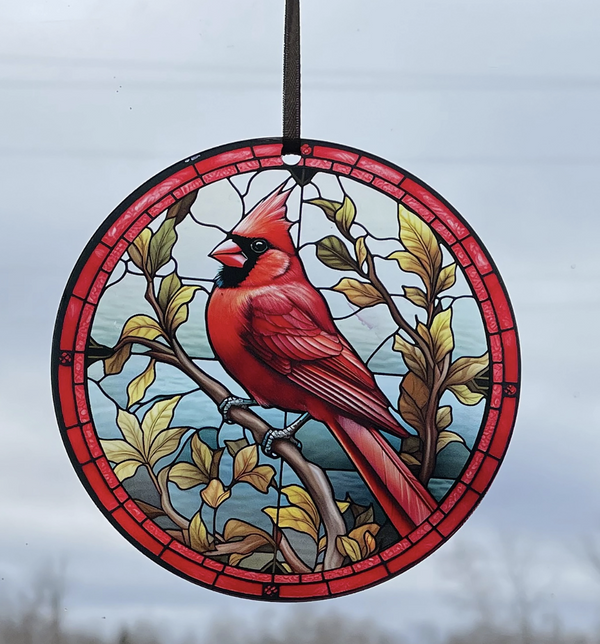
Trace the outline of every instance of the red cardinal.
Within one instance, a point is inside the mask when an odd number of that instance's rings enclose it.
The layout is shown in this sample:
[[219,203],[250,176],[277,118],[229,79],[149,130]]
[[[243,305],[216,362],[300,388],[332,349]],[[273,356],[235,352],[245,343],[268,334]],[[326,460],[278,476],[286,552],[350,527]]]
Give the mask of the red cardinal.
[[[438,505],[377,430],[382,429],[401,437],[409,436],[389,412],[389,403],[377,385],[371,373],[336,327],[324,298],[309,282],[289,233],[291,223],[286,218],[286,202],[290,192],[282,185],[255,207],[210,255],[223,264],[207,306],[207,325],[209,338],[215,353],[229,374],[247,390],[259,405],[309,415],[327,426],[342,446],[400,534],[405,535],[429,516]],[[281,437],[283,432],[274,432],[275,439]]]

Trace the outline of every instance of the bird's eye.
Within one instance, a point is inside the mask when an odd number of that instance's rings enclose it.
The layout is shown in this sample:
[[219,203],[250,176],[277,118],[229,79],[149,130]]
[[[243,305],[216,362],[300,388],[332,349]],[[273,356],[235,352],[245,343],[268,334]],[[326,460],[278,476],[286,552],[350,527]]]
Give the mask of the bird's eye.
[[268,248],[268,243],[263,239],[257,239],[252,241],[251,246],[252,251],[256,253],[261,254],[265,252]]

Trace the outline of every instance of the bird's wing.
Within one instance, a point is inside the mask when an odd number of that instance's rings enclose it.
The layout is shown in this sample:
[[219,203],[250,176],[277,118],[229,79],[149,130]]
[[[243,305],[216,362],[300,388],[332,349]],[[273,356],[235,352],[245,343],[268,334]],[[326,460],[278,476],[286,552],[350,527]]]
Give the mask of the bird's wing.
[[249,349],[264,362],[303,388],[353,417],[361,417],[380,427],[401,435],[405,433],[388,411],[389,403],[375,382],[374,377],[334,326],[326,305],[318,294],[305,289],[297,293],[293,288],[285,292],[267,292],[254,298],[250,307],[248,332],[245,338]]

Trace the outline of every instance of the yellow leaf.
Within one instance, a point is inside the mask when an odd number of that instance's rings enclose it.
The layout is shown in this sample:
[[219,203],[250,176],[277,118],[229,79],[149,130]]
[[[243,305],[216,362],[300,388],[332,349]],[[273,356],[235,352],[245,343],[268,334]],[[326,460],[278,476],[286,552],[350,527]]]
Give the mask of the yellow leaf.
[[153,467],[160,459],[172,453],[177,449],[184,434],[188,431],[189,427],[176,427],[161,431],[156,436],[150,447],[149,451],[148,460]]
[[101,439],[100,442],[103,449],[108,460],[117,464],[130,460],[137,461],[141,463],[144,459],[141,453],[134,447],[130,443],[123,440],[115,439]]
[[191,463],[184,462],[180,462],[171,467],[169,473],[169,480],[176,484],[181,489],[186,490],[201,484],[206,484],[208,479],[201,470]]
[[318,545],[318,554],[326,550],[327,544],[327,538],[324,534],[319,540]]
[[408,465],[413,465],[418,466],[420,465],[420,461],[412,455],[404,452],[403,451],[400,455],[400,456],[403,462],[404,462]]
[[364,537],[365,547],[364,557],[366,558],[376,551],[377,546],[375,537],[369,532],[366,532]]
[[452,410],[451,406],[444,406],[439,408],[436,415],[436,424],[437,428],[440,432],[448,427],[453,421]]
[[142,431],[144,435],[144,439],[145,445],[150,446],[158,434],[169,426],[173,417],[175,408],[182,396],[178,395],[165,400],[161,400],[155,403],[146,413],[142,421]]
[[145,371],[130,382],[127,388],[128,398],[128,407],[141,400],[142,400],[148,388],[152,385],[156,378],[155,365],[155,360],[151,359]]
[[202,519],[199,512],[195,514],[190,523],[189,530],[190,544],[193,549],[200,553],[205,552],[211,548],[211,543],[210,536]]
[[306,202],[307,203],[320,207],[330,221],[335,221],[335,214],[342,206],[342,202],[333,201],[322,199],[313,199]]
[[350,198],[346,195],[342,205],[335,213],[335,221],[341,231],[348,233],[356,217],[356,209],[354,204]]
[[106,375],[115,375],[121,372],[124,366],[131,354],[131,344],[127,344],[123,346],[111,356],[104,360],[104,370]]
[[454,349],[454,339],[451,326],[452,314],[452,309],[449,308],[442,311],[435,316],[432,322],[430,330],[434,348],[434,359],[437,364],[449,353]]
[[370,544],[366,541],[370,538],[375,542],[374,536],[379,532],[380,526],[375,523],[368,523],[356,528],[351,531],[348,536],[359,544],[362,555],[364,557],[373,552],[375,548],[375,543],[372,544],[372,550]]
[[377,289],[373,285],[350,278],[343,278],[338,284],[333,287],[333,290],[343,293],[351,303],[361,308],[372,307],[385,301]]
[[142,270],[146,267],[149,246],[152,236],[152,232],[149,228],[145,228],[134,240],[128,249],[128,254],[136,266]]
[[464,385],[482,372],[489,365],[489,359],[488,352],[479,357],[462,357],[457,359],[450,367],[446,381],[446,386],[457,385]]
[[215,510],[217,508],[231,496],[231,490],[225,490],[222,482],[218,479],[212,479],[206,488],[201,491],[201,496],[205,503]]
[[137,470],[142,464],[139,460],[128,460],[120,463],[115,466],[114,471],[115,474],[120,481],[122,481],[133,476]]
[[121,335],[121,339],[126,338],[124,337],[133,338],[138,337],[153,340],[164,334],[158,322],[154,319],[146,315],[136,315],[127,320],[123,328]]
[[424,339],[427,345],[431,349],[433,349],[433,340],[430,331],[423,323],[419,322],[417,324],[417,331],[420,336]]
[[453,442],[457,442],[464,445],[465,443],[463,438],[457,434],[453,432],[447,431],[440,431],[436,445],[436,452],[438,453],[442,450],[449,444]]
[[427,297],[424,291],[417,287],[409,287],[403,286],[404,296],[412,303],[417,306],[422,308],[427,309],[428,306]]
[[194,434],[191,444],[192,459],[196,465],[205,477],[207,482],[211,477],[212,479],[211,473],[213,458],[213,452],[210,447],[203,442],[199,437],[198,434]]
[[451,288],[455,284],[456,280],[456,264],[454,263],[443,268],[439,273],[435,287],[435,296],[442,292]]
[[235,539],[239,539],[251,535],[258,535],[263,537],[267,541],[273,544],[274,542],[271,536],[261,529],[253,525],[238,519],[229,519],[225,525],[223,534],[225,541],[229,542]]
[[336,503],[339,509],[342,514],[347,511],[347,510],[350,506],[350,502],[336,500]]
[[338,550],[342,555],[350,558],[351,562],[357,562],[361,560],[362,556],[360,546],[356,540],[346,536],[338,536],[336,540],[336,545]]
[[234,472],[233,476],[235,480],[239,480],[241,476],[248,473],[254,469],[258,463],[258,450],[256,445],[249,445],[238,452],[235,457],[234,462]]
[[182,286],[169,302],[165,316],[167,328],[172,332],[176,330],[181,324],[187,320],[188,316],[188,306],[195,294],[201,288],[198,286]]
[[472,392],[467,386],[463,385],[452,385],[447,388],[456,396],[456,397],[461,403],[466,405],[471,406],[475,405],[479,403],[483,397],[483,395],[479,393]]
[[309,493],[303,488],[297,485],[290,485],[282,488],[281,491],[287,498],[290,503],[303,509],[311,519],[311,520],[317,532],[321,522],[319,513]]
[[401,205],[399,205],[400,239],[407,251],[417,258],[424,268],[431,288],[434,286],[431,282],[433,277],[439,273],[441,267],[442,257],[440,246],[431,228],[422,220],[416,215]]
[[426,362],[423,354],[420,348],[410,343],[397,333],[394,338],[393,350],[401,352],[405,363],[408,369],[413,372],[422,380],[426,380]]
[[276,473],[274,468],[269,465],[264,465],[262,466],[257,466],[252,470],[239,476],[238,481],[241,482],[245,482],[251,485],[261,492],[263,493],[267,493],[270,484]]
[[303,510],[296,506],[287,506],[279,509],[272,507],[263,508],[263,511],[271,518],[274,523],[277,522],[278,528],[289,528],[309,535],[316,543],[318,539],[318,533],[313,522],[311,517]]
[[404,251],[396,251],[388,256],[387,259],[391,259],[396,260],[403,271],[416,274],[427,284],[428,276],[424,268],[417,258],[408,252]]
[[366,237],[362,236],[355,240],[355,252],[359,267],[361,267],[366,260],[368,255],[368,252],[365,241]]
[[145,454],[143,436],[139,421],[135,415],[120,408],[117,415],[117,424],[123,435],[126,441],[142,454]]

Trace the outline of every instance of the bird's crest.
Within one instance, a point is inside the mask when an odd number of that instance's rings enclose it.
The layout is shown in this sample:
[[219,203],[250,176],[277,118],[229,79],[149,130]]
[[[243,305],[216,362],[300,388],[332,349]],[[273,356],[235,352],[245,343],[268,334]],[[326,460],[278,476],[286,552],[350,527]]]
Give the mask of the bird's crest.
[[291,242],[289,230],[293,223],[286,219],[287,208],[286,203],[292,189],[284,190],[285,182],[257,204],[241,221],[231,233],[249,238],[264,237],[278,245],[289,246]]

